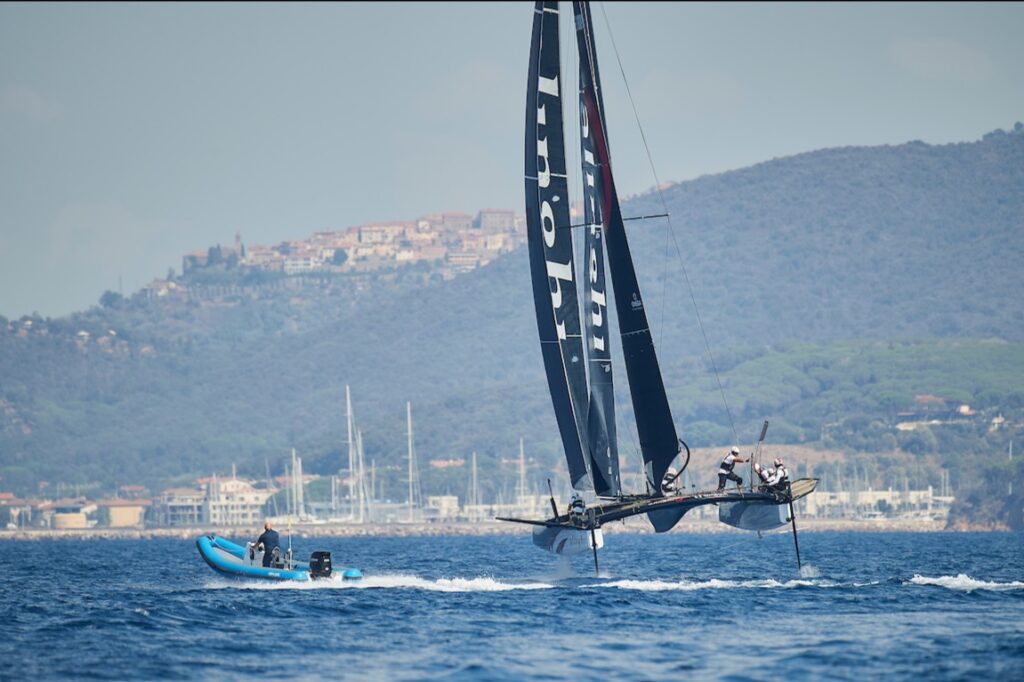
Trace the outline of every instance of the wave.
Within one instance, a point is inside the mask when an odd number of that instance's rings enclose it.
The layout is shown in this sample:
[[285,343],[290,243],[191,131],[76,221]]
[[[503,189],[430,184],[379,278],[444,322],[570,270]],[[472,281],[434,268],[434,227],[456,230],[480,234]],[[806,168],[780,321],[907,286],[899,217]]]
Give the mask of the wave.
[[977,590],[1004,591],[1024,589],[1024,582],[1016,581],[1002,583],[978,580],[962,573],[955,576],[927,577],[916,574],[906,584],[937,586],[958,591],[971,592]]
[[612,588],[643,591],[693,591],[707,589],[753,589],[776,588],[815,587],[840,587],[845,585],[829,581],[799,580],[791,580],[783,582],[772,579],[750,580],[730,580],[712,579],[705,581],[688,581],[684,580],[675,582],[655,580],[628,580],[624,579],[586,586],[588,587],[603,588]]
[[527,582],[523,583],[503,582],[490,577],[427,579],[412,575],[396,574],[364,577],[359,580],[343,580],[339,577],[323,580],[304,582],[291,581],[271,582],[241,581],[233,582],[220,580],[205,585],[210,589],[283,590],[358,589],[415,589],[427,591],[463,593],[472,592],[501,592],[519,590],[530,590],[553,589],[554,585],[541,582]]
[[573,581],[569,584],[553,584],[545,582],[505,582],[489,577],[428,579],[406,574],[370,576],[356,581],[344,581],[338,577],[308,582],[285,581],[275,582],[215,580],[204,585],[208,589],[280,590],[365,589],[406,589],[453,593],[492,592],[556,589],[618,589],[640,591],[693,591],[709,589],[769,589],[863,587],[878,585],[879,581],[844,583],[827,580],[792,579],[784,582],[773,579],[741,580],[710,579],[705,581],[674,581],[619,579],[596,583]]

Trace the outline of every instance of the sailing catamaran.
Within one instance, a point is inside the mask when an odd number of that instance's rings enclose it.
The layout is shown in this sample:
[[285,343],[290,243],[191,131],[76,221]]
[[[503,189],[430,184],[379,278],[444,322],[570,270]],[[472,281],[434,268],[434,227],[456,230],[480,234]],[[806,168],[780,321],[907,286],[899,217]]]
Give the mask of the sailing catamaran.
[[[645,513],[657,532],[670,531],[691,508],[717,503],[721,521],[740,529],[762,531],[794,523],[792,502],[812,492],[817,479],[796,480],[784,491],[765,491],[749,487],[733,491],[667,495],[660,484],[672,463],[682,455],[680,475],[689,462],[689,449],[678,436],[670,408],[631,254],[612,174],[606,124],[589,2],[572,2],[579,59],[579,99],[584,225],[571,226],[563,119],[558,2],[535,2],[527,97],[525,153],[526,216],[532,284],[543,361],[573,490],[592,493],[599,499],[581,514],[560,513],[552,495],[552,518],[546,520],[500,519],[534,525],[534,544],[559,554],[593,551],[596,566],[597,550],[603,545],[602,524]],[[607,304],[606,259],[611,276],[619,333],[644,467],[645,492],[626,495],[622,490],[616,439],[614,394]],[[581,317],[572,231],[574,227],[584,227],[583,324]]]

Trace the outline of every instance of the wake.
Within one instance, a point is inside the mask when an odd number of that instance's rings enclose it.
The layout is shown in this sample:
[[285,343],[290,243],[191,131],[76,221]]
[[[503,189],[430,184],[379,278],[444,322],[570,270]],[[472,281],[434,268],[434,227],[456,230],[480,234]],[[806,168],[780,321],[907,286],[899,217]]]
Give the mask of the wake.
[[820,581],[796,579],[783,582],[774,579],[740,580],[709,579],[704,581],[618,580],[587,586],[597,588],[608,588],[643,591],[694,591],[710,589],[763,589],[767,588],[782,589],[790,589],[800,587],[841,587],[864,586],[855,584],[844,584],[831,581]]
[[[705,580],[611,579],[600,580],[573,579],[567,584],[555,577],[521,580],[500,580],[489,576],[441,578],[431,579],[409,574],[387,574],[364,577],[360,580],[342,580],[339,575],[329,579],[304,582],[290,581],[273,582],[215,579],[205,584],[206,589],[274,590],[337,590],[398,589],[448,593],[482,593],[570,589],[614,589],[645,592],[692,592],[704,590],[826,588],[859,588],[879,585],[880,581],[858,582],[841,582],[808,576],[782,581],[771,578],[741,580],[712,578]],[[1024,590],[1024,581],[1003,582],[982,581],[961,573],[956,576],[927,577],[916,574],[908,581],[901,582],[905,586],[934,586],[961,592],[972,592],[977,590],[998,591]]]
[[957,591],[972,592],[976,590],[1005,591],[1024,589],[1024,582],[1019,581],[1005,582],[993,582],[978,580],[962,573],[955,576],[943,576],[935,578],[927,577],[916,574],[908,582],[904,582],[905,585],[918,585],[937,586]]
[[366,576],[359,580],[342,580],[339,576],[329,579],[304,582],[291,581],[271,582],[242,581],[232,582],[223,580],[207,583],[206,587],[210,589],[276,590],[318,590],[406,589],[454,593],[489,592],[503,592],[521,590],[536,590],[553,589],[555,585],[542,582],[505,582],[489,577],[428,579],[406,574]]
[[338,575],[329,579],[304,582],[290,581],[272,582],[216,579],[205,584],[206,589],[270,590],[336,590],[403,589],[450,593],[479,593],[548,590],[553,589],[615,589],[650,592],[681,591],[685,592],[713,589],[769,589],[863,587],[880,584],[876,581],[865,583],[843,583],[827,580],[794,579],[786,581],[771,579],[734,580],[722,579],[667,581],[663,580],[611,579],[599,580],[575,578],[563,581],[548,576],[539,580],[505,581],[486,576],[467,578],[461,577],[430,579],[408,574],[387,574],[365,577],[360,580],[342,580]]

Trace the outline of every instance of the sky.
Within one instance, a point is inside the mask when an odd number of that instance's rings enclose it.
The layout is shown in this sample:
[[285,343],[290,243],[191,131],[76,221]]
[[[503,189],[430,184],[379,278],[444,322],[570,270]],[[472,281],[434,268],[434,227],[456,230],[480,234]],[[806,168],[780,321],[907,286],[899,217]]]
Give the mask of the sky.
[[[232,241],[237,231],[246,243],[268,244],[376,220],[403,220],[434,212],[523,207],[523,111],[533,3],[168,4],[0,3],[0,315],[12,318],[35,312],[52,318],[95,305],[104,290],[130,292],[180,266],[182,253]],[[1024,118],[1024,4],[677,4],[673,3],[600,3],[593,8],[617,185],[623,196],[642,192],[656,184],[627,92],[628,83],[660,181],[680,181],[829,146],[967,142]],[[626,74],[620,72],[608,27]]]

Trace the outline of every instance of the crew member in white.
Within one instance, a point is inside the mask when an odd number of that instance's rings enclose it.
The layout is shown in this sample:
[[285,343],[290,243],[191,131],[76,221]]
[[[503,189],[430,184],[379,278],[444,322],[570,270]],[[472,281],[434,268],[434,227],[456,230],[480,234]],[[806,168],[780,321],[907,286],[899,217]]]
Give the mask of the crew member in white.
[[663,478],[661,486],[662,494],[665,496],[670,496],[676,493],[679,488],[678,483],[678,479],[676,471],[673,467],[669,467]]
[[765,482],[769,489],[779,492],[783,492],[787,490],[788,484],[788,473],[781,458],[774,459],[774,469],[771,470]]
[[569,511],[570,519],[575,523],[582,522],[585,512],[585,504],[582,498],[578,493],[574,493],[570,502]]
[[733,472],[736,463],[743,463],[747,461],[739,457],[740,452],[738,447],[734,446],[722,461],[718,472],[719,482],[718,488],[716,492],[724,492],[726,481],[730,480],[737,483],[737,487],[741,487],[743,483],[743,479]]
[[774,468],[770,469],[763,467],[758,464],[754,464],[754,469],[759,476],[762,482],[762,489],[775,492],[786,492],[788,481],[788,473],[781,458],[774,459]]

